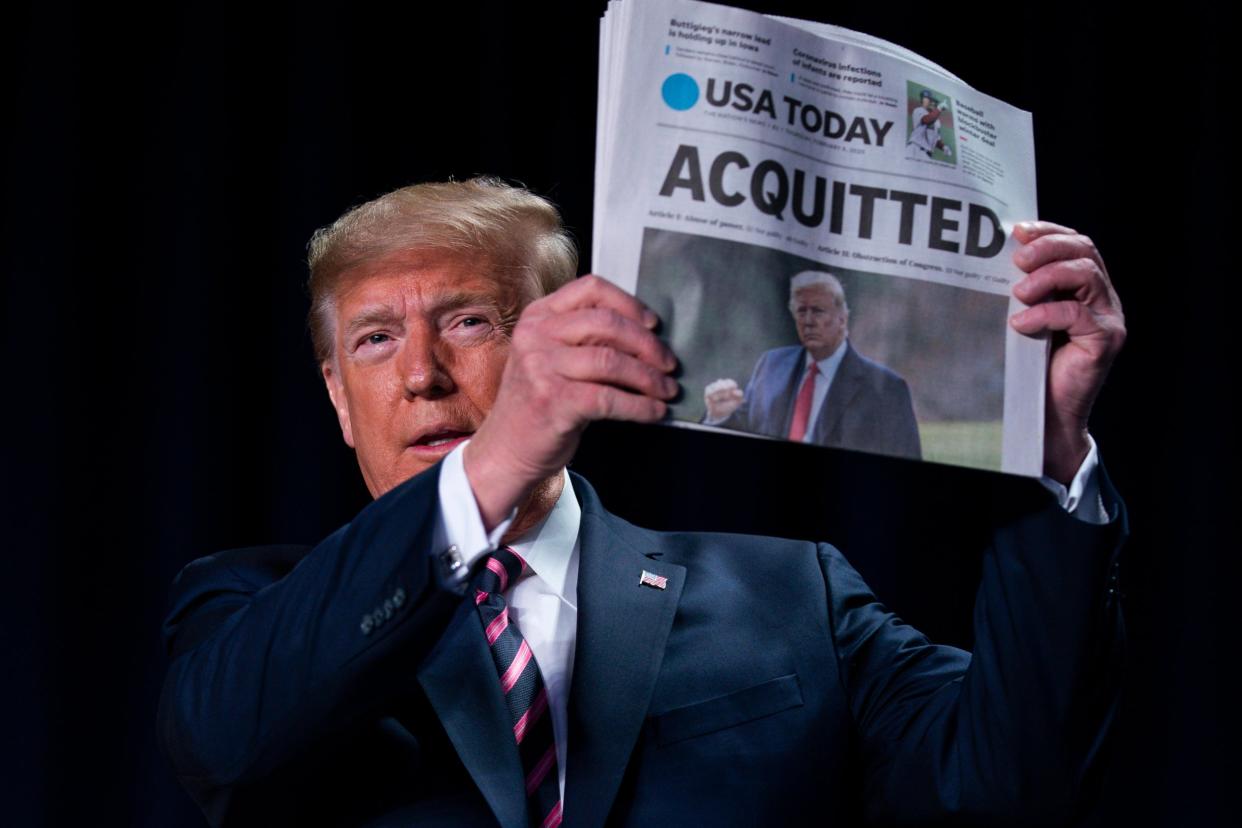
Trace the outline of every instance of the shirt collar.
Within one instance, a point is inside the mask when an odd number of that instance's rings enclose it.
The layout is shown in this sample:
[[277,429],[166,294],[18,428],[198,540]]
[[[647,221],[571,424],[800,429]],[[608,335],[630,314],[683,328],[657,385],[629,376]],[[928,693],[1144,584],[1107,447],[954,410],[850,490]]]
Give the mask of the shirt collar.
[[581,507],[573,490],[568,470],[563,470],[563,487],[557,501],[545,518],[509,545],[519,555],[525,560],[530,569],[567,603],[576,606],[576,571],[577,541],[581,520]]
[[804,372],[809,369],[810,364],[814,361],[818,366],[820,374],[826,377],[834,376],[843,359],[848,345],[848,339],[844,337],[833,353],[821,360],[815,361],[813,359],[809,351],[805,351],[806,355],[806,361],[804,367]]

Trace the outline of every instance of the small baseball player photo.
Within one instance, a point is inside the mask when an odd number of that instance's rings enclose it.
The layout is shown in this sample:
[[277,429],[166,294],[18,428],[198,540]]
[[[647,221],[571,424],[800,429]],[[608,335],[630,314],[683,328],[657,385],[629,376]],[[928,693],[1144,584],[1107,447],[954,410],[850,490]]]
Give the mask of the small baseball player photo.
[[928,159],[955,164],[955,135],[949,97],[908,81],[909,136],[907,142],[907,150],[911,157],[917,158],[925,155]]

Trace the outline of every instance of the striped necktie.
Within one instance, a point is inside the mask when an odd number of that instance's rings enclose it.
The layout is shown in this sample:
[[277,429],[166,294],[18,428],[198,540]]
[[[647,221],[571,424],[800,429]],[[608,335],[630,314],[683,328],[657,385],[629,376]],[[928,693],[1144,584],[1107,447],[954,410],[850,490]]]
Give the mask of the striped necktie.
[[560,825],[562,809],[555,744],[545,685],[529,645],[509,619],[508,607],[501,593],[529,570],[522,558],[506,546],[490,554],[475,579],[475,600],[511,716],[514,737],[520,753],[524,777],[530,825],[548,828]]

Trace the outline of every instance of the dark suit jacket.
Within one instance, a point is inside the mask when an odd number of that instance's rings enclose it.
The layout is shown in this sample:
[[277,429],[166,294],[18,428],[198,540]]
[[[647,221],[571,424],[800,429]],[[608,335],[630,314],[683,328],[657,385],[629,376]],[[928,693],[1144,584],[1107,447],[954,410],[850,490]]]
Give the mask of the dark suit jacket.
[[[882,821],[967,816],[994,823],[1015,815],[1042,825],[1067,813],[1112,715],[1120,611],[1109,586],[1124,530],[1123,516],[1100,528],[1077,521],[1050,502],[1002,527],[985,557],[976,613],[976,654],[931,644],[880,606],[847,561],[832,546],[748,536],[654,532],[633,526],[604,510],[587,482],[572,478],[582,507],[578,634],[569,702],[566,825],[761,825],[803,821],[841,826],[867,816]],[[526,820],[520,763],[496,674],[473,603],[440,586],[429,547],[437,497],[438,466],[386,494],[315,548],[271,547],[229,551],[191,563],[177,578],[164,631],[171,660],[158,714],[161,740],[184,784],[214,824],[524,825]],[[667,590],[638,585],[643,569],[668,577]]]
[[[816,420],[811,426],[812,442],[819,445],[844,448],[917,459],[921,458],[920,440],[910,392],[905,381],[891,370],[859,354],[847,340],[846,351]],[[796,398],[800,388],[806,351],[802,346],[787,346],[765,352],[758,360],[746,388],[744,403],[719,426],[727,428],[782,438],[788,436]]]

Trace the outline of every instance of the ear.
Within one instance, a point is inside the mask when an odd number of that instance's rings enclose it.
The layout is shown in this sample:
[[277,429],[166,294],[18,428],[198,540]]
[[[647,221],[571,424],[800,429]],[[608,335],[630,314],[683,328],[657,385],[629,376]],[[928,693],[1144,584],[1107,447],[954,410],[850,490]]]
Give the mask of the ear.
[[347,397],[339,371],[333,369],[333,360],[323,360],[321,368],[323,378],[333,407],[337,414],[344,441],[351,448],[355,447],[352,431]]

